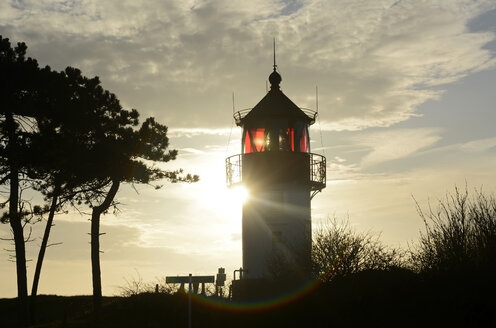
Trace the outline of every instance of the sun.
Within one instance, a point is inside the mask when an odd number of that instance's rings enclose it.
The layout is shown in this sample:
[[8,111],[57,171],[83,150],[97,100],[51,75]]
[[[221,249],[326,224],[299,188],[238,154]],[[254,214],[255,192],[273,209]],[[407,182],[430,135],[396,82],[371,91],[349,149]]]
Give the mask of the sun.
[[190,168],[184,164],[185,169],[200,175],[200,181],[190,185],[184,184],[184,188],[188,189],[188,194],[191,199],[194,199],[195,204],[204,215],[213,215],[218,219],[222,218],[232,222],[241,220],[241,216],[243,204],[250,199],[250,193],[248,189],[241,184],[235,185],[229,188],[226,184],[226,171],[224,165],[224,153],[215,152],[208,154],[202,154],[201,157],[190,162],[197,163],[201,163],[201,165]]
[[232,197],[238,201],[236,202],[243,204],[250,198],[250,194],[248,189],[245,187],[241,185],[240,186],[236,186],[228,190],[230,191],[227,192],[231,193]]
[[195,188],[197,193],[196,198],[208,211],[212,211],[218,213],[219,216],[226,217],[240,216],[242,207],[250,198],[250,194],[248,189],[242,185],[234,186],[229,188],[224,184],[217,181],[203,181],[196,185]]

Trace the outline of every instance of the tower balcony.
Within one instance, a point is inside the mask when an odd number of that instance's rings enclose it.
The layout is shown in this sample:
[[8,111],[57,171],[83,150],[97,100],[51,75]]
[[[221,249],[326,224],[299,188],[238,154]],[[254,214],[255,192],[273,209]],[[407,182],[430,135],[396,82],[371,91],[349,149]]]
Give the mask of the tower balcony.
[[242,183],[242,154],[236,154],[238,155],[233,155],[227,158],[226,159],[226,184],[228,188],[230,188],[241,183]]
[[[277,153],[287,156],[292,156],[296,155],[301,156],[308,156],[308,164],[309,171],[305,182],[309,183],[311,192],[314,193],[320,191],[326,187],[326,158],[320,154],[310,153],[273,152],[266,152],[264,153],[238,154],[226,158],[226,183],[229,188],[237,185],[243,183],[243,157],[248,156],[267,155],[277,155]],[[274,162],[269,160],[268,165],[270,167],[270,162]]]

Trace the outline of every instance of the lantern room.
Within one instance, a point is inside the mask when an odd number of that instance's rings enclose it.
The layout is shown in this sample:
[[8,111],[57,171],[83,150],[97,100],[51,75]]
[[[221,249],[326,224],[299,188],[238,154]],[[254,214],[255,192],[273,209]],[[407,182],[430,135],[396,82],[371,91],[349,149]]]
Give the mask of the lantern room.
[[[317,111],[301,108],[291,101],[280,89],[281,77],[274,66],[274,70],[269,77],[271,88],[255,107],[239,111],[234,114],[235,123],[242,128],[241,154],[232,156],[226,159],[226,172],[227,182],[229,186],[234,184],[257,179],[257,186],[263,181],[267,182],[276,180],[289,182],[297,180],[302,183],[310,186],[313,194],[325,188],[325,158],[320,155],[311,153],[310,145],[309,128],[315,121]],[[256,173],[262,168],[273,172],[269,178]],[[261,162],[251,169],[253,161]]]
[[304,111],[297,106],[286,96],[280,90],[279,84],[283,78],[274,70],[269,77],[271,85],[271,89],[263,99],[252,109],[248,111],[236,113],[235,117],[237,125],[243,127],[242,144],[242,153],[245,154],[257,152],[277,151],[290,152],[301,152],[310,153],[308,126],[314,123],[316,112],[309,110]]

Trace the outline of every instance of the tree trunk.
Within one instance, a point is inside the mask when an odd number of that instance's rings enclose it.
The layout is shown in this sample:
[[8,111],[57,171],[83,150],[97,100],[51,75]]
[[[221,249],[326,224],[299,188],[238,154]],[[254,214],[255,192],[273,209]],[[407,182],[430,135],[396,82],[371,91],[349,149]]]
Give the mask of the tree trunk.
[[53,192],[52,201],[42,241],[39,252],[34,275],[31,294],[30,299],[30,305],[31,323],[35,323],[36,319],[35,306],[35,300],[37,293],[38,286],[41,272],[42,265],[44,257],[48,243],[50,233],[53,222],[54,217],[57,206],[58,198],[60,191],[60,186],[56,185]]
[[15,248],[15,255],[17,275],[17,285],[19,309],[19,316],[20,322],[23,327],[27,327],[29,322],[29,309],[28,305],[27,282],[26,260],[25,249],[25,243],[22,223],[18,211],[18,197],[19,183],[17,171],[11,170],[9,212],[9,217],[10,225],[13,231]]
[[95,318],[98,320],[101,308],[102,292],[101,282],[100,259],[99,237],[100,235],[100,215],[109,208],[117,192],[120,184],[120,180],[113,180],[111,187],[101,205],[94,207],[92,211],[91,226],[91,255],[92,271],[93,293],[93,302]]
[[27,327],[29,324],[29,309],[27,289],[26,254],[25,253],[25,243],[21,218],[18,212],[19,198],[19,172],[17,164],[14,158],[16,155],[16,137],[15,133],[16,127],[12,113],[6,113],[6,123],[8,131],[8,140],[7,151],[9,160],[10,172],[10,188],[9,211],[9,221],[14,235],[15,253],[17,277],[18,304],[19,306],[19,321],[22,327]]

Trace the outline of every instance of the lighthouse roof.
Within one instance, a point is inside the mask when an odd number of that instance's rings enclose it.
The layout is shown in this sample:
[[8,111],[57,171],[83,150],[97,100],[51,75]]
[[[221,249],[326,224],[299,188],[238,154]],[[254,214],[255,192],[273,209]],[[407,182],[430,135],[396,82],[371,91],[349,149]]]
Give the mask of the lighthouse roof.
[[308,124],[313,124],[315,117],[315,113],[307,113],[301,109],[284,94],[280,89],[279,84],[282,79],[274,67],[274,71],[270,74],[269,79],[271,86],[270,91],[260,100],[258,104],[245,115],[241,120],[241,124],[247,124],[270,120],[287,120],[304,122]]

